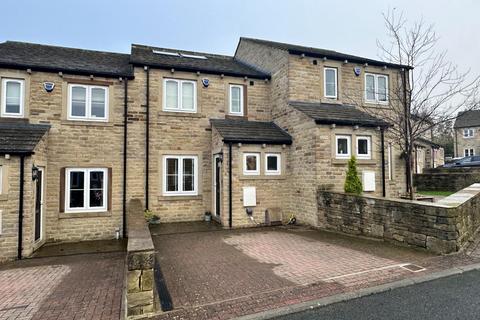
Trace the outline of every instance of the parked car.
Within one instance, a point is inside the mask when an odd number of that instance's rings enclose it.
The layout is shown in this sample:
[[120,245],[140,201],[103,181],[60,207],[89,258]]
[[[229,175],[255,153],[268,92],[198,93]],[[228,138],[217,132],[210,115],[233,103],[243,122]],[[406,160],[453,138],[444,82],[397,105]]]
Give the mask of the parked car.
[[480,166],[480,156],[470,156],[459,159],[458,159],[452,162],[444,164],[442,167],[446,168],[463,167],[469,167]]

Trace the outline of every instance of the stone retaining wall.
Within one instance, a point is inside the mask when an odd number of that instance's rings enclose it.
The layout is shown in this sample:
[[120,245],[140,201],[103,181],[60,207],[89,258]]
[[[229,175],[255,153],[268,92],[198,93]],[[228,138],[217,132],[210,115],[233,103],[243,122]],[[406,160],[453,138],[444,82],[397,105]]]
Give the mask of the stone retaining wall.
[[480,183],[480,169],[474,168],[438,168],[436,169],[429,169],[424,171],[424,173],[414,175],[414,184],[418,190],[429,191],[450,191],[455,192],[467,187],[474,183]]
[[474,184],[469,187],[458,192],[436,203],[360,196],[319,190],[317,196],[319,227],[349,234],[378,238],[394,243],[421,248],[437,253],[449,253],[458,251],[471,239],[480,225],[480,184]]
[[128,236],[126,276],[126,310],[127,316],[145,315],[154,311],[154,292],[155,288],[154,275],[154,248],[149,229],[144,217],[142,204],[140,200],[134,199],[129,202],[128,211],[128,224],[127,228],[128,232]]

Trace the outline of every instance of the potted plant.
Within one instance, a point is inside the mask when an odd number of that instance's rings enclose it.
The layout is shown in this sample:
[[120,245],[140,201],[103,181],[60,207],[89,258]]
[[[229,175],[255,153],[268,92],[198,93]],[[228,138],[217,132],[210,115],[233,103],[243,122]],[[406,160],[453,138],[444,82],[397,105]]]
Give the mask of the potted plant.
[[160,222],[160,217],[159,217],[153,213],[153,212],[149,210],[145,210],[144,213],[145,218],[149,224],[159,224]]
[[212,215],[210,211],[206,211],[205,214],[204,219],[206,222],[210,222],[211,221],[211,217]]

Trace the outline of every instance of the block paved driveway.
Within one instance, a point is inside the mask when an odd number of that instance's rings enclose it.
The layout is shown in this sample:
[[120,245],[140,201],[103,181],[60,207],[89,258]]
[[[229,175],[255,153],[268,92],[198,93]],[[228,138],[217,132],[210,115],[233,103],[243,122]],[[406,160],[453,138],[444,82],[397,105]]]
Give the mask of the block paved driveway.
[[158,319],[226,319],[344,292],[423,274],[453,265],[464,259],[471,261],[468,257],[445,258],[410,249],[393,246],[382,242],[366,240],[302,228],[287,229],[279,228],[178,233],[174,234],[163,234],[154,228],[152,233],[159,263],[175,310],[156,317]]
[[125,254],[121,252],[113,253],[82,254],[80,255],[33,259],[19,261],[0,266],[0,319],[16,320],[37,319],[47,320],[68,319],[120,319],[122,290],[124,279],[124,268]]

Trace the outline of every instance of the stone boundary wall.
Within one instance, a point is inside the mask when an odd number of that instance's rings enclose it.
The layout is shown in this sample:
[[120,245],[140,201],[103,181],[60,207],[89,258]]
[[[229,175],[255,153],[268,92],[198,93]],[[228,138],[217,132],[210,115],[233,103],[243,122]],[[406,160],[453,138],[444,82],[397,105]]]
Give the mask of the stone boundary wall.
[[414,184],[417,190],[428,191],[450,191],[455,192],[467,187],[474,183],[480,183],[480,168],[437,168],[435,169],[427,169],[421,174],[414,174]]
[[471,239],[480,226],[480,184],[474,184],[469,187],[458,192],[436,203],[353,195],[320,190],[317,191],[318,216],[320,228],[355,235],[377,238],[390,242],[424,249],[437,253],[444,254],[458,251]]
[[155,258],[153,242],[150,233],[147,222],[145,221],[142,204],[139,199],[134,199],[129,202],[128,209],[127,225],[128,235],[126,270],[126,290],[125,294],[126,302],[126,317],[142,315],[154,312],[154,292],[155,288],[154,275],[154,262]]

